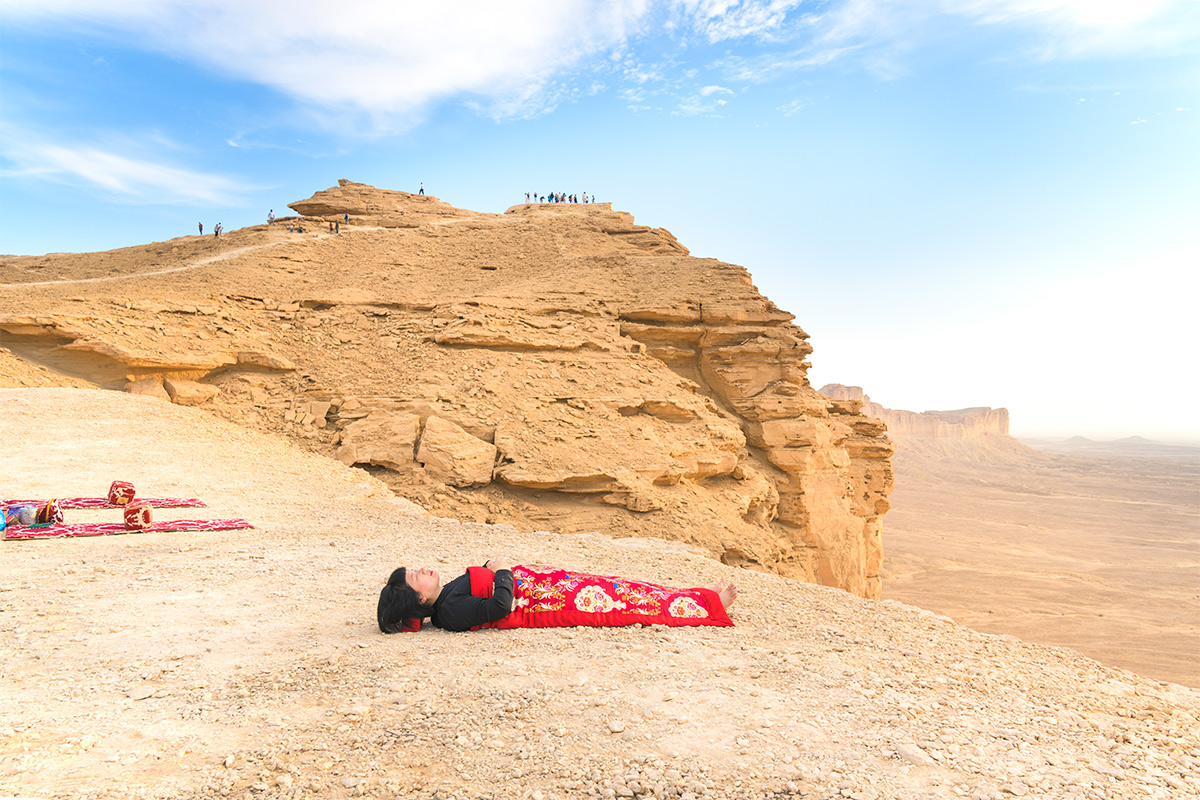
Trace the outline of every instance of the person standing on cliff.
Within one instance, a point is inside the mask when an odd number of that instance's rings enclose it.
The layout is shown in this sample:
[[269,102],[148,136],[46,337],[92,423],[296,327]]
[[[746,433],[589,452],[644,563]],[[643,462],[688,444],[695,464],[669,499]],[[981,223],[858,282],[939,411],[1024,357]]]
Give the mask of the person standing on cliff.
[[269,212],[267,219],[268,225],[270,225],[274,222],[275,216],[272,208]]
[[423,183],[422,181],[420,184],[419,191],[419,195],[424,196],[425,194]]
[[203,224],[201,221],[198,225],[199,235],[203,236]]

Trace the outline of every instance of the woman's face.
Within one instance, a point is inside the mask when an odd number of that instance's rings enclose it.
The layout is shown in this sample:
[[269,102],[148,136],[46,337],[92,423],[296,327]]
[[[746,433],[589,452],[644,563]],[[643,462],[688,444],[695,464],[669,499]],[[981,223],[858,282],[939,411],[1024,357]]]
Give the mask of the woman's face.
[[440,587],[440,575],[434,570],[427,568],[422,568],[418,570],[406,570],[406,582],[418,595],[423,603],[427,603],[432,598],[436,596]]

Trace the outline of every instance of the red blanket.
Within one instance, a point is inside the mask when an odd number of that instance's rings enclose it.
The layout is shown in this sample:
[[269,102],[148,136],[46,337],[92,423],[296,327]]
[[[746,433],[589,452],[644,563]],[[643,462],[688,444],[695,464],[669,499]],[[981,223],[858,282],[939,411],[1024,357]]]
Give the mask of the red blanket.
[[[499,629],[578,626],[613,627],[656,624],[674,626],[733,626],[717,594],[709,589],[677,589],[615,577],[593,575],[539,566],[515,566],[514,609],[507,617],[480,627]],[[487,598],[493,595],[494,573],[484,568],[468,568],[473,596]]]
[[[56,501],[61,509],[96,509],[119,508],[125,505],[110,502],[108,498],[61,498]],[[183,507],[205,507],[205,502],[195,498],[139,498],[137,502],[154,507],[168,508]],[[47,501],[43,500],[0,500],[0,510],[19,505],[45,505]]]
[[[136,498],[137,493],[133,484],[127,481],[117,480],[110,485],[107,496],[103,498],[63,498],[55,501],[60,509],[105,508],[114,508],[127,506],[136,500],[144,506],[161,507],[201,507],[206,504],[195,498]],[[0,509],[6,509],[13,506],[22,505],[44,506],[48,501],[42,500],[0,500]]]
[[242,519],[227,519],[225,520],[181,520],[154,522],[144,528],[136,529],[127,528],[124,523],[95,523],[59,524],[29,527],[10,527],[3,530],[1,539],[8,540],[108,535],[131,533],[143,533],[173,531],[209,531],[253,528],[250,523]]

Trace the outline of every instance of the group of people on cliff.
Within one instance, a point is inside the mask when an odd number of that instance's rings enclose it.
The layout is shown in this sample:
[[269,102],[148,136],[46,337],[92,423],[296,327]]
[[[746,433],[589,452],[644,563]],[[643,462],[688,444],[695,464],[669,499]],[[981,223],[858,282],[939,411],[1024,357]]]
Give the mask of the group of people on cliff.
[[579,195],[552,192],[547,195],[540,196],[535,192],[526,192],[525,204],[538,203],[584,203],[595,202],[594,196],[589,198],[586,192]]

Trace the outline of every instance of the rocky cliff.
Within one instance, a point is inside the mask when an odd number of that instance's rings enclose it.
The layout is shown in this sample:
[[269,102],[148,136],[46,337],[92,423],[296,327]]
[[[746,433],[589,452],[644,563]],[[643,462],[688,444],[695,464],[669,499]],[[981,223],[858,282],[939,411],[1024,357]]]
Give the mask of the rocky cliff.
[[861,413],[858,401],[825,397],[807,383],[808,336],[755,288],[745,268],[693,256],[666,230],[644,226],[606,204],[517,205],[501,215],[466,211],[432,198],[344,181],[292,206],[301,216],[211,237],[191,237],[105,253],[0,258],[0,294],[6,308],[37,308],[0,316],[0,363],[14,365],[4,385],[63,385],[73,380],[202,406],[245,425],[285,435],[311,449],[369,469],[398,492],[440,515],[540,530],[583,531],[670,538],[700,545],[727,564],[752,566],[874,597],[880,596],[881,522],[894,481],[884,424]]

